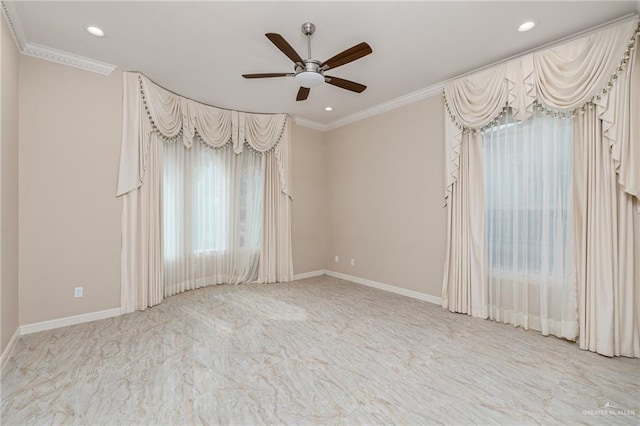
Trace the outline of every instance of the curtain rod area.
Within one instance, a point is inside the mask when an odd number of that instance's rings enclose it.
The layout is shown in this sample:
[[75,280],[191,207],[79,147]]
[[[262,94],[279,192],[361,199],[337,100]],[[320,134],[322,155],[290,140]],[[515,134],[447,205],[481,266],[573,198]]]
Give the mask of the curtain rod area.
[[490,68],[510,61],[529,54],[534,53],[563,44],[591,34],[609,27],[629,21],[640,18],[640,15],[636,14],[628,14],[606,22],[550,42],[525,51],[515,54],[511,56],[473,70],[468,71],[445,80],[438,84],[443,85],[450,82]]
[[136,73],[140,74],[159,87],[177,96],[187,99],[205,106],[211,107],[227,111],[234,111],[251,114],[260,115],[269,115],[284,114],[291,118],[289,113],[284,112],[270,113],[247,111],[237,109],[225,108],[203,102],[177,93],[159,84],[149,77],[144,73],[140,71],[134,70],[129,71],[124,72]]

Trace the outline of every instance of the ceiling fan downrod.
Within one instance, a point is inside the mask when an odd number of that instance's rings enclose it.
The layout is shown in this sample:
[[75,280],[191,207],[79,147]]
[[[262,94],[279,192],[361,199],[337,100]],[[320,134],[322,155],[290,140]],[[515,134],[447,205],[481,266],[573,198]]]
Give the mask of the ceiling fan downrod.
[[302,24],[301,29],[302,33],[307,37],[308,57],[308,59],[312,59],[311,42],[311,36],[314,34],[315,30],[315,26],[314,24],[310,22],[305,22],[307,23]]

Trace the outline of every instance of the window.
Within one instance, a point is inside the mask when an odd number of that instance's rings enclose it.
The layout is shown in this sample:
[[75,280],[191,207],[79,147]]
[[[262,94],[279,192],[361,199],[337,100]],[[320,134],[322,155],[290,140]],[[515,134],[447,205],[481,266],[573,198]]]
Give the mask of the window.
[[164,150],[163,187],[163,241],[164,257],[166,261],[185,260],[193,257],[232,256],[240,250],[258,252],[260,247],[262,223],[263,173],[260,156],[252,152],[236,155],[232,149],[216,150],[208,148],[198,141],[190,150],[178,143],[166,144]]
[[544,279],[555,277],[562,279],[571,267],[571,198],[572,148],[572,120],[536,114],[533,118],[524,122],[515,122],[508,114],[502,123],[484,134],[485,214],[486,256],[490,275],[522,275]]
[[226,168],[220,156],[208,155],[206,160],[197,165],[192,175],[193,195],[193,205],[198,207],[192,210],[193,220],[192,233],[194,253],[203,253],[219,251],[224,251],[228,247],[227,224],[228,220],[227,209],[228,186],[225,178]]

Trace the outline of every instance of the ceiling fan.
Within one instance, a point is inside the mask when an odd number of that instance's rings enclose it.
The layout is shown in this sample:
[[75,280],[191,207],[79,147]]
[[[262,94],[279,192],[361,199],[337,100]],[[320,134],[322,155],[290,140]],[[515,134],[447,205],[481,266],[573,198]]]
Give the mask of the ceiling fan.
[[333,76],[325,75],[325,71],[347,64],[372,53],[371,47],[365,42],[360,43],[338,54],[323,62],[313,59],[311,53],[311,36],[315,31],[314,23],[306,22],[301,27],[303,34],[307,37],[308,53],[308,59],[303,59],[280,34],[272,33],[264,34],[270,41],[290,59],[294,62],[294,73],[277,73],[243,74],[242,76],[247,79],[280,77],[294,77],[300,88],[297,94],[296,101],[302,101],[308,99],[311,87],[316,87],[325,82],[340,88],[360,93],[365,90],[366,86],[355,82]]

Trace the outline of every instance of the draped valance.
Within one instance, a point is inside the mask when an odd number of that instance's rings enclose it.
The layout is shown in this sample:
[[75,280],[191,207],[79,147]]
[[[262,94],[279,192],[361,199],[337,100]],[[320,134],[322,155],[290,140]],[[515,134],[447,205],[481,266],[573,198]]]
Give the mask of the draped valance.
[[477,134],[494,125],[502,116],[506,108],[510,108],[514,119],[522,121],[531,117],[535,109],[558,115],[575,115],[588,108],[595,108],[605,127],[604,136],[610,147],[620,182],[626,192],[640,199],[640,147],[628,137],[629,120],[628,109],[621,105],[628,90],[620,89],[629,84],[629,70],[635,50],[636,39],[640,30],[638,17],[585,36],[544,50],[528,54],[490,68],[446,83],[444,91],[445,106],[450,122],[447,127],[447,165],[446,200],[451,194],[451,189],[459,174],[460,150],[464,135]]
[[288,119],[287,114],[258,114],[222,109],[200,103],[173,93],[157,85],[140,73],[124,73],[124,118],[119,172],[117,190],[117,196],[121,196],[142,186],[147,166],[147,158],[151,139],[150,135],[155,132],[165,141],[181,140],[188,150],[196,140],[214,149],[232,148],[237,155],[246,147],[260,154],[274,153],[278,163],[281,190],[288,195],[289,176],[288,163],[289,150],[288,141],[283,142]]

